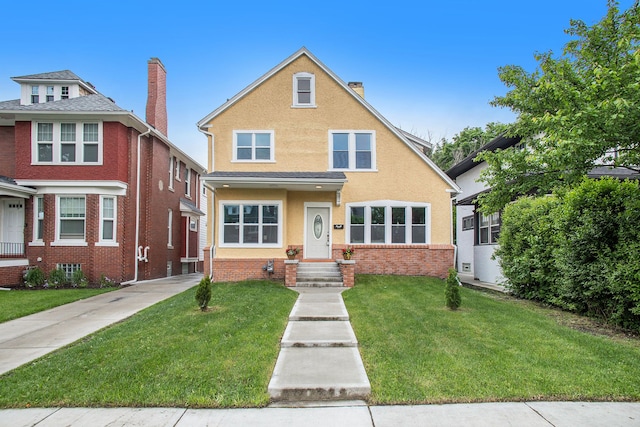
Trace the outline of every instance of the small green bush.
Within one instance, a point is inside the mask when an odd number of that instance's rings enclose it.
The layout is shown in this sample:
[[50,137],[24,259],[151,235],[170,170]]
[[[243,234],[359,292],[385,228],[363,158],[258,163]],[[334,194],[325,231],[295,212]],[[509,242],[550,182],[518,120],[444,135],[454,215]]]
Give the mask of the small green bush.
[[30,288],[44,285],[45,281],[45,275],[43,271],[38,267],[37,267],[27,270],[24,278],[25,286]]
[[199,306],[202,311],[206,311],[209,302],[211,298],[211,281],[209,276],[205,276],[200,282],[197,289],[196,293],[195,298]]
[[57,288],[65,286],[69,281],[64,270],[57,268],[50,272],[47,282],[49,287]]
[[449,309],[453,310],[457,310],[461,305],[461,296],[459,288],[459,283],[456,270],[450,267],[448,277],[446,281],[445,294],[445,299],[446,305]]
[[72,285],[75,287],[82,288],[86,288],[88,284],[88,280],[85,275],[83,271],[80,269],[73,271],[72,280]]

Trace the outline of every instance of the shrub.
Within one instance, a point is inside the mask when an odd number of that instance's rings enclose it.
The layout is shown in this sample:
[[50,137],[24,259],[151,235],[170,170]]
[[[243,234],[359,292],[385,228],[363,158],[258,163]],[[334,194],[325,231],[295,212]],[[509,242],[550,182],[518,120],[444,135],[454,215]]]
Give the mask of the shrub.
[[86,288],[88,284],[88,281],[84,273],[81,269],[80,269],[73,271],[72,279],[72,283],[73,287]]
[[57,288],[62,287],[68,284],[68,279],[64,270],[57,268],[49,273],[48,281],[47,282],[49,287]]
[[499,246],[493,255],[498,259],[504,275],[508,280],[506,284],[508,289],[516,296],[548,303],[557,303],[558,294],[557,285],[559,274],[555,261],[555,253],[557,249],[558,231],[555,216],[561,201],[556,197],[529,198],[522,198],[507,206],[503,212],[499,242]]
[[209,302],[211,298],[211,281],[209,276],[205,276],[199,283],[196,293],[195,298],[199,306],[202,311],[206,311]]
[[448,308],[452,310],[456,310],[460,307],[461,303],[461,297],[459,287],[459,283],[456,270],[450,267],[448,277],[446,281],[445,292],[445,301]]
[[102,273],[99,282],[99,286],[100,288],[113,287],[117,285],[117,282],[107,277],[103,274]]
[[35,267],[30,269],[26,271],[24,278],[25,286],[30,288],[44,285],[45,281],[45,275],[43,271],[39,267]]

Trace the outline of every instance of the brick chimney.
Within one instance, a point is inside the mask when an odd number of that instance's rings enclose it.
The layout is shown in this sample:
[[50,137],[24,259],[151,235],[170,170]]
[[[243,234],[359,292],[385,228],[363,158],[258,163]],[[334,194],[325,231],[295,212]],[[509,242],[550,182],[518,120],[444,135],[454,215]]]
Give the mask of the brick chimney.
[[348,86],[355,91],[358,95],[364,99],[364,87],[362,82],[350,82],[349,81]]
[[146,107],[146,121],[166,136],[168,130],[166,100],[166,70],[159,58],[151,58],[148,62],[148,95]]

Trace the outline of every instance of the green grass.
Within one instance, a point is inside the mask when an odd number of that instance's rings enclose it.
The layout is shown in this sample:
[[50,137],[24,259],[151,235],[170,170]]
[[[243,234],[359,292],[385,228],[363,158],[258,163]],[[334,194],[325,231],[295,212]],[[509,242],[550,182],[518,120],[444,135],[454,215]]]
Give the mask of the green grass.
[[462,305],[456,312],[445,308],[444,282],[438,279],[407,277],[358,276],[356,286],[343,294],[355,333],[360,343],[364,364],[372,386],[371,402],[377,404],[544,400],[640,400],[640,345],[637,340],[614,339],[578,331],[559,324],[557,311],[545,309],[533,304],[465,288],[461,289]]
[[42,311],[75,301],[83,299],[113,290],[118,288],[102,288],[98,289],[86,288],[84,289],[58,289],[36,290],[22,290],[0,291],[0,323]]
[[276,283],[261,281],[233,284],[213,284],[209,311],[201,313],[195,300],[196,287],[142,311],[130,319],[92,335],[82,341],[8,373],[0,377],[0,407],[100,406],[227,407],[264,406],[269,402],[267,387],[279,350],[279,342],[298,294]]

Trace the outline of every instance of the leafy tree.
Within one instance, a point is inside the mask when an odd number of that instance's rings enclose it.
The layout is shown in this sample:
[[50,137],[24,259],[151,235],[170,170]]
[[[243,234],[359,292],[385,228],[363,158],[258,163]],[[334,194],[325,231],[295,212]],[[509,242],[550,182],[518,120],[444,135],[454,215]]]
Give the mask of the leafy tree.
[[480,127],[466,127],[456,135],[449,141],[444,138],[441,141],[434,149],[431,158],[441,169],[445,170],[460,162],[466,157],[508,129],[508,125],[496,122],[491,122],[486,125],[484,130]]
[[561,56],[555,57],[551,51],[534,55],[539,67],[531,74],[519,66],[509,65],[499,69],[499,77],[509,89],[506,95],[494,98],[491,105],[509,108],[519,115],[509,134],[523,136],[527,149],[512,148],[482,153],[479,159],[487,161],[488,167],[480,178],[494,190],[480,198],[482,209],[491,212],[499,210],[518,195],[530,193],[547,193],[561,183],[568,185],[579,182],[586,172],[600,164],[639,170],[640,158],[640,9],[638,0],[626,11],[619,11],[617,0],[608,0],[608,11],[601,21],[590,27],[580,20],[571,20],[569,29],[565,31],[572,38],[565,46]]

